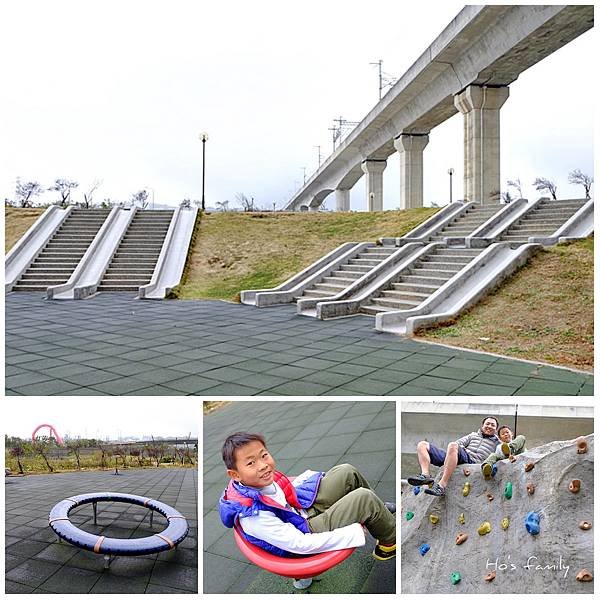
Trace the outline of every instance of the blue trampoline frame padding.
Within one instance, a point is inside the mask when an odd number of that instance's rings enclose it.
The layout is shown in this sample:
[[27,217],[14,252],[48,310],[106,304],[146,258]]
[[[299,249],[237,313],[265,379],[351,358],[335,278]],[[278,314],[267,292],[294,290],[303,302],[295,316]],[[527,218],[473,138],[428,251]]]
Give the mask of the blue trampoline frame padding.
[[[168,505],[151,498],[128,494],[105,492],[78,495],[70,497],[56,504],[52,509],[49,515],[49,525],[60,538],[78,547],[98,554],[114,556],[129,556],[151,554],[165,551],[175,548],[188,534],[189,528],[186,518],[176,510]],[[168,525],[163,531],[144,538],[123,539],[107,537],[86,532],[73,525],[69,518],[69,513],[75,508],[81,505],[98,502],[122,502],[141,506],[161,514],[167,519]]]

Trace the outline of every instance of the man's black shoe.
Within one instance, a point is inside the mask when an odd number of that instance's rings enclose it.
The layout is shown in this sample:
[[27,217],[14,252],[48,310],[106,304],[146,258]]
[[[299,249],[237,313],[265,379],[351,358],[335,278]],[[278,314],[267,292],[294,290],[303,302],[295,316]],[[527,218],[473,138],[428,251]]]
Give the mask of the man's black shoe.
[[434,478],[423,474],[407,478],[408,483],[412,486],[417,486],[426,485],[430,484],[434,482]]
[[444,488],[437,483],[434,483],[432,487],[424,490],[425,494],[427,494],[441,497],[445,496],[445,488]]
[[395,514],[396,510],[396,504],[392,502],[384,502],[385,507],[387,508],[390,513]]

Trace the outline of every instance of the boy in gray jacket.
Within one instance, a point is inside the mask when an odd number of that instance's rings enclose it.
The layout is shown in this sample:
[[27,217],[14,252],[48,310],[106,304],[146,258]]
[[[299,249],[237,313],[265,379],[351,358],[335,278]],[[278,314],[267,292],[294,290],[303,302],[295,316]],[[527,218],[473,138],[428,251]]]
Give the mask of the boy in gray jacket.
[[[478,430],[449,443],[445,451],[424,440],[417,443],[417,455],[421,471],[420,475],[408,478],[408,484],[415,486],[434,484],[429,488],[425,489],[426,494],[438,496],[444,496],[449,481],[458,464],[471,464],[481,462],[493,452],[499,441],[496,435],[498,420],[492,416],[488,416],[483,419],[481,426]],[[443,467],[443,474],[438,484],[434,480],[429,474],[430,464]]]

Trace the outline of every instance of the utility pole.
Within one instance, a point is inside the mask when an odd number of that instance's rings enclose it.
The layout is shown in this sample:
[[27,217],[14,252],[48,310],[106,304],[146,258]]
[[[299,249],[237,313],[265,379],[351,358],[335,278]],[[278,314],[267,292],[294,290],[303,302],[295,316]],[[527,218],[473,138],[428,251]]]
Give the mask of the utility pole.
[[314,147],[317,148],[318,152],[318,167],[320,168],[321,163],[322,159],[321,151],[321,147],[322,146],[318,145]]
[[397,79],[390,76],[382,71],[382,66],[383,62],[380,58],[377,62],[368,64],[378,67],[378,88],[379,100],[383,99],[382,98],[384,88],[393,86],[397,80]]
[[379,100],[381,100],[382,96],[383,83],[382,78],[382,62],[384,62],[380,59],[375,63],[368,63],[371,65],[376,66],[378,67],[379,95]]
[[202,132],[199,137],[202,142],[202,191],[201,206],[201,210],[204,211],[205,209],[205,146],[208,139],[208,133]]
[[301,167],[301,168],[303,171],[303,183],[305,186],[306,182],[306,167]]
[[452,177],[454,173],[454,169],[449,167],[448,171],[449,177],[449,203],[451,204],[453,200],[453,194]]

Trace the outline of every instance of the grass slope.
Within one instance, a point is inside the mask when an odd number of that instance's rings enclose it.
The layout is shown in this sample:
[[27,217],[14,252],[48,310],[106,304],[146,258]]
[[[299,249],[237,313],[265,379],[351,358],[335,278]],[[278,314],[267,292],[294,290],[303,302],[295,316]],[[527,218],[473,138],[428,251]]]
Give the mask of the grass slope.
[[23,208],[5,207],[5,252],[8,252],[36,220],[46,209],[44,208]]
[[417,337],[456,346],[492,352],[524,359],[536,360],[591,371],[593,367],[594,336],[593,321],[593,269],[594,239],[589,238],[573,243],[551,247],[541,251],[513,277],[452,324],[421,332]]
[[401,236],[430,216],[438,209],[422,208],[405,211],[392,211],[369,213],[215,213],[202,215],[198,238],[192,253],[186,280],[175,292],[180,299],[220,299],[237,300],[240,290],[266,288],[277,285],[341,244],[350,241],[374,241],[381,236]]

